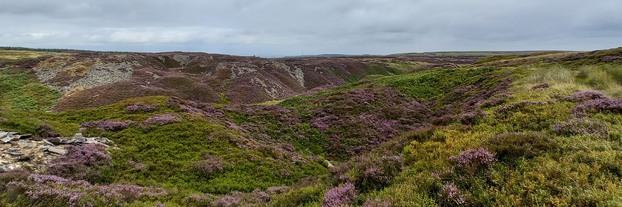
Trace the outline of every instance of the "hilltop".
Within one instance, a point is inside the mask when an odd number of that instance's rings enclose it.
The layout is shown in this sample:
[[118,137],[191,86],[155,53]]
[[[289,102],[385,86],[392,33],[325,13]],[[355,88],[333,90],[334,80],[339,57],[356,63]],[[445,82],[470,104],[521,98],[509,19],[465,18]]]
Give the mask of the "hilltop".
[[[55,145],[67,151],[66,155],[36,154],[49,159],[32,158],[26,152],[14,159],[26,166],[21,170],[0,173],[0,202],[12,206],[64,206],[68,205],[123,206],[489,206],[614,206],[622,204],[622,99],[622,48],[587,52],[549,52],[482,55],[408,55],[341,57],[258,58],[199,53],[105,53],[101,52],[0,50],[0,130],[34,135],[4,144],[13,148],[27,148],[30,142],[40,146],[55,139],[78,139],[76,133],[109,141],[105,144],[65,143]],[[2,156],[12,156],[8,146]]]

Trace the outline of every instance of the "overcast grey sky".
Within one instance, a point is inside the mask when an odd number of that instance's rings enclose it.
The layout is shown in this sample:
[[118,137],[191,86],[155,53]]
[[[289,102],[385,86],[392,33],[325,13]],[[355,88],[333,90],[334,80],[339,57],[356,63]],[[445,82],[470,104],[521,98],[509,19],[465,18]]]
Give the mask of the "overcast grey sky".
[[471,50],[589,50],[622,47],[622,0],[362,0],[176,0],[0,0],[0,46],[17,46],[43,48],[65,48],[99,50],[146,51],[197,51],[243,55],[271,56],[333,53],[356,54],[386,54],[404,52]]

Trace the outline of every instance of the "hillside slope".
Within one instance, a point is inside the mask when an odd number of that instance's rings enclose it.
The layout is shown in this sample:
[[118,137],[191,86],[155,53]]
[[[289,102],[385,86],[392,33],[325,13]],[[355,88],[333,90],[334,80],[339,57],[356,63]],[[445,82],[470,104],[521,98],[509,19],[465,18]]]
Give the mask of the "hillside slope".
[[[67,146],[68,154],[44,163],[35,163],[33,169],[0,173],[0,202],[8,205],[57,206],[75,205],[136,206],[499,206],[614,206],[622,204],[622,99],[622,57],[622,48],[592,52],[493,58],[457,68],[437,68],[387,76],[372,76],[315,94],[256,104],[204,103],[168,96],[147,96],[127,99],[103,106],[57,112],[43,112],[60,94],[18,68],[4,69],[0,77],[4,90],[0,90],[0,129],[32,134],[50,140],[51,129],[65,137],[80,132],[89,137],[106,137],[115,144],[107,149],[90,145]],[[21,147],[20,140],[9,143],[12,147]],[[25,164],[37,160],[21,159]],[[506,58],[516,62],[505,64]]]
[[0,68],[7,67],[17,69],[35,75],[39,81],[61,92],[61,100],[52,108],[57,111],[86,108],[106,105],[129,98],[160,95],[175,96],[194,101],[215,103],[219,102],[248,103],[255,103],[313,93],[345,84],[362,78],[368,75],[384,75],[397,74],[442,63],[446,67],[455,67],[455,64],[467,64],[475,61],[478,56],[432,58],[426,57],[371,57],[295,58],[271,59],[199,53],[110,53],[77,51],[73,52],[52,52],[9,50],[0,50],[0,60],[5,59]]

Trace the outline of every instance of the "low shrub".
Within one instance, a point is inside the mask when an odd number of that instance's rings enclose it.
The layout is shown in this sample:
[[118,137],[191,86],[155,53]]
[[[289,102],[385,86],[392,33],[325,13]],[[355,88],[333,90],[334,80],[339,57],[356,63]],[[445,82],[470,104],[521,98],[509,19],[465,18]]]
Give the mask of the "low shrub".
[[319,205],[322,201],[323,185],[313,185],[315,186],[310,186],[294,189],[284,194],[277,196],[270,206],[279,207],[302,206],[308,205],[313,203],[313,204],[317,203]]
[[374,199],[372,200],[368,200],[363,203],[363,207],[392,207],[393,205],[392,201],[389,199],[383,199],[385,200],[378,199]]
[[233,196],[224,196],[212,202],[212,205],[216,207],[232,207],[240,205],[241,199]]
[[622,113],[622,100],[602,99],[598,99],[594,100],[588,100],[576,105],[576,106],[571,113],[576,116],[583,116],[589,113],[596,113],[600,112],[611,113]]
[[460,190],[457,185],[453,184],[454,183],[450,183],[442,186],[439,193],[438,192],[438,197],[442,206],[461,206],[466,204],[467,202],[465,193]]
[[203,173],[208,175],[214,173],[218,173],[224,171],[225,167],[224,166],[225,162],[222,158],[214,157],[209,157],[209,156],[204,159],[194,164],[194,168],[199,170]]
[[176,115],[172,114],[161,114],[159,115],[155,115],[150,117],[144,121],[145,124],[152,125],[165,125],[182,121],[182,119]]
[[488,115],[484,112],[482,111],[477,111],[473,112],[469,112],[462,114],[461,118],[460,119],[461,123],[467,125],[473,125],[477,124],[479,120],[487,116]]
[[82,123],[81,126],[83,128],[96,128],[103,131],[120,131],[125,129],[129,127],[129,124],[125,122],[114,121],[110,120],[104,120],[106,121],[86,122]]
[[559,123],[553,126],[553,131],[558,134],[566,136],[579,135],[592,135],[597,136],[603,138],[607,138],[609,135],[608,127],[602,122],[594,119],[580,118],[575,118],[565,122]]
[[361,192],[366,192],[372,190],[378,190],[390,185],[395,177],[401,173],[403,166],[403,159],[399,156],[384,156],[366,155],[368,156],[357,157],[353,158],[350,162],[342,164],[330,170],[337,182],[353,182]]
[[152,188],[133,185],[114,184],[112,185],[93,185],[86,181],[82,180],[77,181],[52,175],[30,174],[27,179],[15,180],[8,184],[11,191],[9,195],[13,195],[17,199],[25,199],[27,203],[44,206],[84,206],[115,205],[122,206],[125,204],[133,202],[139,199],[147,198],[154,199],[168,194],[168,192],[159,188]]
[[322,207],[339,207],[351,204],[354,200],[356,196],[355,193],[355,187],[352,183],[346,183],[342,185],[328,190],[325,195],[322,203]]
[[467,172],[471,174],[475,173],[481,169],[489,166],[496,162],[497,160],[495,156],[496,154],[484,148],[479,148],[475,149],[472,149],[461,152],[460,155],[452,156],[448,159],[452,162],[455,169]]
[[551,150],[555,149],[557,146],[556,142],[549,136],[547,134],[535,132],[524,132],[522,133],[506,133],[492,137],[485,144],[487,148],[496,153],[496,156],[501,160],[509,160],[520,157],[525,157],[530,158]]
[[68,154],[51,161],[48,166],[48,173],[67,178],[82,180],[86,179],[91,181],[96,180],[101,177],[98,168],[104,166],[109,165],[112,158],[106,152],[103,146],[92,144],[86,144],[79,146],[67,146]]
[[577,92],[565,97],[564,100],[568,101],[577,102],[581,102],[591,100],[606,99],[610,99],[607,95],[603,93],[598,91],[589,90],[587,91],[583,91]]
[[134,103],[136,104],[128,105],[126,108],[126,112],[129,113],[136,113],[147,112],[151,112],[159,110],[159,106],[155,105],[148,105],[141,103]]

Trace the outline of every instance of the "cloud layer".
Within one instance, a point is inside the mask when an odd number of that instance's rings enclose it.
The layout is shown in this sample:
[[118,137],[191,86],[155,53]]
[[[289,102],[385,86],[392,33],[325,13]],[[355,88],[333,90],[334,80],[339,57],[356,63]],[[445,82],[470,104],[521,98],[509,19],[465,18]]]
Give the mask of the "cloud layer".
[[581,0],[509,0],[501,1],[479,0],[320,0],[309,1],[263,0],[181,0],[177,1],[161,0],[2,0],[0,4],[0,45],[46,48],[68,48],[102,50],[157,51],[179,50],[248,55],[273,56],[330,53],[365,54],[386,54],[390,53],[451,50],[536,50],[540,49],[585,50],[609,48],[622,46],[622,2],[618,0],[585,1]]

